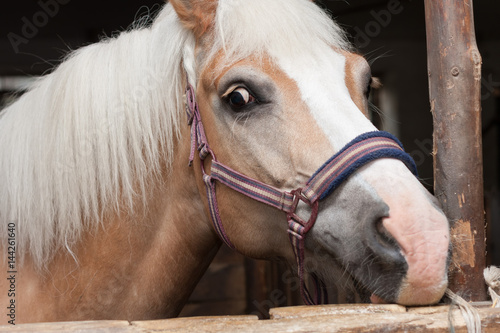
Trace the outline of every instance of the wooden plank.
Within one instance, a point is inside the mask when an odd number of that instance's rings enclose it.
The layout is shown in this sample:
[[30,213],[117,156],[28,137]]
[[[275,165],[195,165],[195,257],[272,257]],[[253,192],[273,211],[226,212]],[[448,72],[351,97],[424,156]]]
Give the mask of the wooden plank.
[[333,305],[311,306],[301,306],[277,308],[271,309],[270,313],[271,319],[287,319],[302,318],[324,316],[335,316],[367,314],[384,313],[404,313],[408,312],[406,307],[394,304],[386,304],[382,305],[374,304],[344,304],[342,305]]
[[88,321],[84,322],[70,322],[48,323],[31,324],[11,325],[6,325],[0,326],[0,333],[14,332],[18,333],[25,332],[48,333],[65,332],[79,332],[83,333],[87,332],[89,333],[93,332],[100,333],[143,333],[142,329],[133,326],[127,321]]
[[259,322],[258,317],[253,315],[251,316],[228,316],[181,318],[151,321],[132,322],[133,326],[146,331],[163,332],[221,332],[226,331],[231,332],[234,327],[252,327]]
[[486,290],[482,273],[485,266],[485,246],[483,194],[482,145],[481,128],[481,57],[476,44],[473,15],[473,0],[425,0],[429,78],[431,110],[434,118],[434,173],[435,195],[439,200],[452,225],[453,262],[450,268],[450,289],[468,300],[479,301],[486,299]]
[[[8,326],[0,327],[0,332],[95,332],[112,333],[133,332],[141,333],[150,332],[162,333],[181,332],[272,332],[386,332],[421,331],[435,333],[450,332],[449,318],[451,318],[455,332],[467,332],[466,324],[459,310],[455,307],[446,306],[410,308],[395,305],[329,305],[321,306],[294,307],[271,310],[272,320],[260,320],[255,316],[236,316],[181,318],[138,322],[112,321],[72,323],[38,324],[19,325],[14,327]],[[485,307],[477,307],[482,323],[482,331],[487,333],[500,332],[500,309],[491,307],[491,302]]]
[[[203,318],[199,320],[185,321],[185,319],[150,322],[132,323],[146,330],[153,330],[158,333],[183,332],[205,332],[209,333],[222,332],[312,332],[382,332],[422,331],[434,333],[440,333],[449,332],[449,323],[448,318],[452,318],[455,332],[468,332],[465,323],[458,309],[450,310],[449,306],[426,308],[421,308],[415,311],[407,311],[402,307],[362,307],[340,306],[336,308],[329,306],[313,306],[309,307],[295,307],[291,309],[279,309],[292,316],[265,320],[249,320],[240,317],[235,320]],[[483,332],[500,332],[500,309],[482,308],[478,309],[482,322]],[[276,309],[270,311],[276,314]]]
[[[446,306],[436,310],[429,314],[424,314],[408,311],[403,313],[397,312],[362,313],[339,315],[311,316],[304,318],[289,318],[273,321],[268,332],[277,332],[282,328],[288,327],[288,331],[297,332],[305,332],[309,331],[322,332],[409,332],[415,331],[432,332],[449,332],[448,315],[449,317],[449,307]],[[482,321],[484,332],[490,332],[499,331],[500,310],[488,308],[479,310]],[[467,332],[467,328],[459,310],[453,310],[451,316],[453,319],[455,332]],[[279,327],[276,323],[280,323]]]

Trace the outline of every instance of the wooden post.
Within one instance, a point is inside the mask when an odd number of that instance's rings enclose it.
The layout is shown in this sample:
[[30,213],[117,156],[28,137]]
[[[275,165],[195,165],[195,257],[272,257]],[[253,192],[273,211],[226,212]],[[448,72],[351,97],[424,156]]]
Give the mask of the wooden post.
[[431,109],[434,120],[434,179],[435,193],[450,221],[452,232],[453,258],[450,268],[450,289],[472,302],[486,300],[486,290],[483,275],[485,264],[485,238],[482,157],[481,116],[481,57],[476,44],[472,0],[425,0],[430,96]]

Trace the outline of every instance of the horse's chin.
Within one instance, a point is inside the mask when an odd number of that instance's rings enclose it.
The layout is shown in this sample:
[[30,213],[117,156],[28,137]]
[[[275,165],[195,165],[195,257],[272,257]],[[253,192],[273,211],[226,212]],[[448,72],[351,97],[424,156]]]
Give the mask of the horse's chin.
[[[402,276],[399,284],[389,280],[394,275],[380,272],[372,272],[380,278],[376,280],[383,281],[385,280],[391,282],[386,286],[381,288],[380,284],[375,284],[371,281],[364,278],[355,271],[351,271],[349,266],[345,266],[341,263],[332,257],[329,261],[320,264],[315,267],[322,267],[313,273],[322,278],[326,285],[334,285],[338,295],[351,295],[351,297],[345,297],[348,302],[380,304],[397,304],[403,306],[420,306],[436,304],[442,299],[448,286],[448,282],[446,274],[442,278],[441,282],[426,286],[415,284],[408,281],[408,276]],[[339,301],[344,303],[343,297],[340,297]],[[395,290],[389,287],[394,286]]]
[[411,306],[420,306],[424,305],[435,304],[439,302],[445,294],[448,284],[447,276],[445,275],[441,282],[434,284],[430,286],[420,286],[417,284],[408,283],[405,278],[403,282],[398,295],[397,303],[402,305]]
[[[340,295],[342,295],[342,291],[356,295],[346,298],[348,302],[353,301],[357,303],[370,303],[379,305],[390,304],[397,304],[403,306],[418,306],[436,304],[441,300],[447,287],[447,279],[445,278],[441,284],[432,288],[415,290],[410,286],[408,286],[403,282],[401,286],[394,296],[383,293],[378,294],[377,288],[374,290],[372,286],[363,285],[363,283],[357,279],[348,272],[344,270],[342,281],[335,281],[335,288]],[[331,300],[344,302],[342,297],[340,300]]]
[[381,298],[374,293],[373,293],[370,298],[371,303],[376,304],[388,304],[391,303]]

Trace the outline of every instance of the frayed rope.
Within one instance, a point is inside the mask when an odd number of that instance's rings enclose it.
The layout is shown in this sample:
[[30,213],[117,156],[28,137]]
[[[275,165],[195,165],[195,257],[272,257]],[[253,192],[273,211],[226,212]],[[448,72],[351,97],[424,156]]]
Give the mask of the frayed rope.
[[475,308],[461,297],[454,293],[449,289],[447,289],[445,295],[451,300],[451,304],[448,318],[449,324],[450,332],[456,332],[453,325],[452,310],[454,305],[458,306],[466,324],[468,333],[481,333],[481,320],[478,312],[476,308]]
[[493,305],[491,306],[494,308],[500,308],[500,295],[499,297],[500,289],[500,268],[494,266],[490,266],[484,270],[483,274],[487,285],[488,285],[488,290],[492,300]]
[[[453,325],[452,309],[455,305],[458,306],[466,324],[468,333],[478,333],[482,332],[481,321],[479,314],[476,308],[475,308],[461,297],[457,295],[448,289],[445,294],[451,301],[450,311],[448,316],[450,332],[455,332]],[[500,268],[494,266],[490,266],[483,271],[484,278],[492,301],[492,308],[500,308]]]

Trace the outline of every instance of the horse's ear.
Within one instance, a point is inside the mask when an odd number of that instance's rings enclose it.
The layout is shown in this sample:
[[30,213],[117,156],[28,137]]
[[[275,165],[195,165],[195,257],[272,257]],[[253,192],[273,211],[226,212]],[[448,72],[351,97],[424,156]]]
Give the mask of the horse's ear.
[[189,29],[192,30],[196,37],[198,38],[205,34],[213,24],[217,7],[218,0],[169,0],[184,26]]

